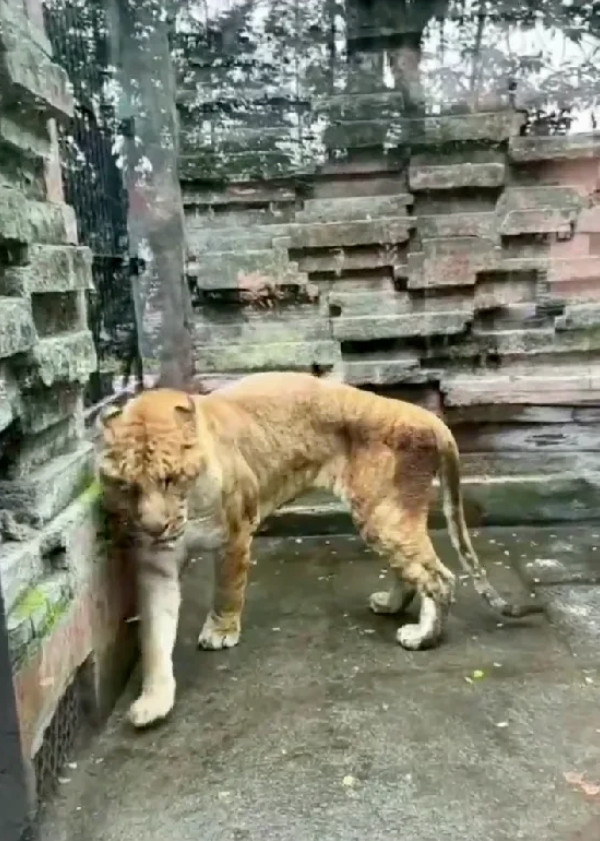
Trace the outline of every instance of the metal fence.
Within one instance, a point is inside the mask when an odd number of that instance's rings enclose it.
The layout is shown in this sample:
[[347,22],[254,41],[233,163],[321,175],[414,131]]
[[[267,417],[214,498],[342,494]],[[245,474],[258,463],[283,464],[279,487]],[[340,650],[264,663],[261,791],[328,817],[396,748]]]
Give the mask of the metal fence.
[[66,201],[73,206],[77,218],[80,242],[92,249],[94,290],[88,294],[89,326],[94,338],[99,362],[98,371],[91,377],[86,394],[86,405],[92,406],[103,400],[128,383],[132,374],[140,383],[142,375],[132,291],[127,238],[127,195],[114,149],[119,127],[114,108],[107,95],[107,86],[110,82],[110,54],[105,4],[102,0],[46,0],[44,7],[45,24],[56,62],[66,70],[73,87],[75,106],[73,118],[59,127],[60,152]]

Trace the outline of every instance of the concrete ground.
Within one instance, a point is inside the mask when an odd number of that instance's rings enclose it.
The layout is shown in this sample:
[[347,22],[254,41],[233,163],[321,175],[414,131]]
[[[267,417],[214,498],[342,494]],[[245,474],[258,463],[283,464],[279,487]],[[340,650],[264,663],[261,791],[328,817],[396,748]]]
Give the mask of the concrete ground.
[[[368,593],[382,588],[383,566],[354,538],[263,539],[257,542],[258,565],[253,568],[241,645],[228,652],[199,652],[194,645],[207,607],[209,568],[199,560],[186,571],[184,606],[176,658],[179,696],[172,718],[158,729],[135,734],[122,716],[138,685],[138,675],[105,730],[66,776],[41,826],[41,841],[388,841],[576,841],[600,840],[600,550],[600,526],[554,529],[487,530],[476,536],[476,545],[498,589],[512,596],[526,597],[533,588],[547,607],[547,616],[502,623],[463,581],[443,646],[433,651],[407,653],[393,641],[398,619],[371,615],[366,606]],[[444,561],[454,558],[444,535],[436,539]]]

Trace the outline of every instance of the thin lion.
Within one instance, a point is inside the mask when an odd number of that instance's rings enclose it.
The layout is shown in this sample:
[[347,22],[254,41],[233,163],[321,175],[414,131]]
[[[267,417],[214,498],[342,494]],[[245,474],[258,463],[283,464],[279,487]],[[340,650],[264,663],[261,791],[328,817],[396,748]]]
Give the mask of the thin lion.
[[459,453],[451,431],[437,416],[421,407],[361,391],[347,385],[298,373],[254,374],[204,397],[162,388],[144,392],[121,409],[111,408],[102,419],[104,445],[98,461],[106,508],[125,516],[135,530],[142,654],[142,692],[129,711],[130,722],[140,728],[168,715],[175,701],[175,685],[172,661],[180,602],[179,569],[191,547],[215,551],[215,588],[212,606],[198,639],[202,649],[230,648],[239,642],[252,539],[261,522],[280,506],[310,488],[328,489],[348,504],[360,533],[376,552],[386,557],[392,570],[390,591],[372,593],[368,604],[375,613],[401,613],[417,594],[420,602],[418,622],[400,626],[395,638],[406,649],[421,649],[439,642],[453,596],[455,575],[441,563],[428,536],[427,521],[432,479],[439,472],[445,516],[453,546],[480,595],[502,616],[519,617],[542,611],[536,604],[512,606],[491,585],[473,549],[465,523],[460,486]]

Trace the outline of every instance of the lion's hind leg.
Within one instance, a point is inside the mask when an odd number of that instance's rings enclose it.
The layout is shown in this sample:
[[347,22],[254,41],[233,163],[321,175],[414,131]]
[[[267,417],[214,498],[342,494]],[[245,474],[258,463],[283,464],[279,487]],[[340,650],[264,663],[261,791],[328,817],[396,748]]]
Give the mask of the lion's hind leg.
[[439,561],[424,524],[417,523],[399,512],[390,522],[370,535],[369,541],[379,553],[387,555],[394,580],[392,588],[388,593],[372,593],[370,600],[370,608],[378,613],[396,613],[406,609],[415,595],[419,595],[420,603],[418,622],[399,627],[396,635],[397,641],[406,649],[419,649],[436,646],[442,636],[449,607],[453,597],[454,585],[454,575]]
[[414,587],[407,585],[394,571],[390,590],[375,592],[369,597],[369,606],[372,611],[377,614],[396,614],[401,613],[408,609],[414,598],[416,591]]
[[355,521],[363,537],[376,553],[388,559],[393,581],[390,592],[372,593],[369,606],[375,613],[398,613],[407,607],[416,594],[420,597],[419,622],[399,627],[396,640],[405,648],[416,649],[434,646],[442,635],[449,606],[453,598],[454,576],[439,560],[427,532],[427,521],[431,484],[438,465],[437,451],[427,436],[408,440],[404,450],[393,449],[383,443],[378,446],[372,443],[353,453],[348,465],[344,490],[351,507]]
[[410,470],[408,464],[401,464],[401,474],[405,479],[398,478],[398,455],[389,451],[370,455],[368,466],[361,468],[356,474],[357,481],[351,485],[349,497],[355,520],[365,540],[379,555],[387,558],[392,576],[392,585],[390,591],[372,593],[369,602],[370,608],[376,613],[398,614],[408,607],[415,595],[420,596],[420,609],[418,622],[400,627],[397,633],[397,641],[405,648],[416,649],[434,646],[442,635],[449,606],[453,598],[454,576],[439,560],[427,532],[428,497],[433,470]]

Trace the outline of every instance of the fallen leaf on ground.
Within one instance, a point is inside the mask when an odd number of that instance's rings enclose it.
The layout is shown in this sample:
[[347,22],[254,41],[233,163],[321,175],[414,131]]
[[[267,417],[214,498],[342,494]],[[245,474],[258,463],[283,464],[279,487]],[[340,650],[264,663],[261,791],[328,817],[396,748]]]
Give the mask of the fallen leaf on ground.
[[600,783],[595,783],[588,781],[586,781],[583,774],[576,772],[564,772],[563,775],[567,783],[579,787],[582,791],[582,792],[588,796],[595,796],[600,795]]

